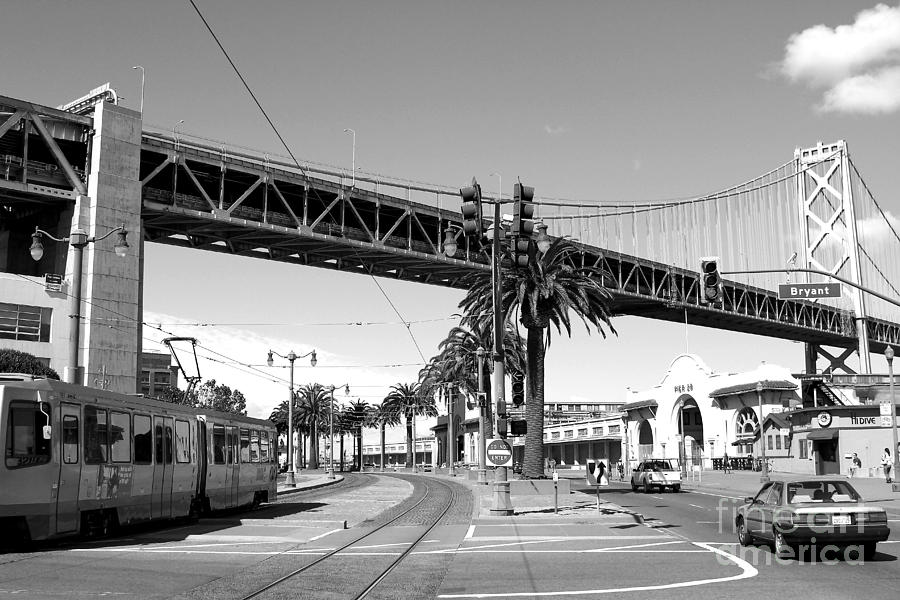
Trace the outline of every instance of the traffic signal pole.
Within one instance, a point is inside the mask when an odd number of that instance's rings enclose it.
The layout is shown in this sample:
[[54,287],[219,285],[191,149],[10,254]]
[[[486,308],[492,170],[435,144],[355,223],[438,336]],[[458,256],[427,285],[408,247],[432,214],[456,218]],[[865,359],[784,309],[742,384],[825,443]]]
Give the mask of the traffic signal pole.
[[[494,221],[492,243],[493,323],[494,397],[496,404],[495,412],[497,419],[506,418],[505,393],[505,377],[503,343],[504,330],[503,321],[502,292],[502,281],[500,269],[501,257],[500,241],[501,219],[501,205],[499,195],[494,204]],[[511,504],[507,467],[497,467],[492,490],[492,504],[489,511],[491,515],[512,515],[514,511]],[[507,438],[507,433],[501,429],[499,437],[503,439]]]

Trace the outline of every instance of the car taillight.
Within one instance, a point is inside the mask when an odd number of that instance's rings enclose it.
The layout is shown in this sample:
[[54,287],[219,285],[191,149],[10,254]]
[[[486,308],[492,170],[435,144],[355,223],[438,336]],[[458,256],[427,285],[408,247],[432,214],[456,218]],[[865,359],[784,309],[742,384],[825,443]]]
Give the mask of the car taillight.
[[876,523],[887,523],[887,516],[885,512],[872,512],[870,513],[862,513],[860,516],[859,521],[863,522]]

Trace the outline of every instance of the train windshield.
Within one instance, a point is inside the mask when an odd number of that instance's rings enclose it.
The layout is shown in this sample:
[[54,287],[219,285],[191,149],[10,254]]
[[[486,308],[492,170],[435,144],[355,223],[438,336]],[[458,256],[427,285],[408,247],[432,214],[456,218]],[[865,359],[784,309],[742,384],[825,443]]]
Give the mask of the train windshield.
[[12,401],[9,406],[7,418],[7,430],[5,436],[5,463],[8,468],[19,468],[50,463],[51,441],[43,438],[43,427],[50,424],[45,413],[49,414],[51,409],[49,404],[43,403],[43,414],[36,402],[26,402]]

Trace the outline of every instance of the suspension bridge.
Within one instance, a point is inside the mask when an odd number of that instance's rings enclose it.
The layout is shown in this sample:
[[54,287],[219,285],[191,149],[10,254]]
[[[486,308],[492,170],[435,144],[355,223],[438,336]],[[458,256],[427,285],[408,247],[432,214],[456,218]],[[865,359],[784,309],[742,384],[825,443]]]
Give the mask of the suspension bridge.
[[[140,113],[116,105],[115,92],[105,86],[67,106],[55,109],[0,95],[0,232],[6,232],[0,270],[36,278],[49,267],[72,272],[63,248],[39,266],[27,259],[28,238],[36,225],[64,237],[75,224],[92,231],[121,225],[141,233],[144,241],[457,288],[467,273],[489,271],[490,256],[472,240],[459,238],[460,249],[452,259],[441,252],[444,234],[461,226],[459,186],[439,186],[308,163],[143,125]],[[730,188],[702,196],[661,202],[567,201],[538,196],[538,218],[548,224],[551,236],[570,236],[578,247],[578,262],[606,270],[601,282],[613,295],[613,312],[806,342],[807,372],[816,372],[818,359],[827,361],[826,370],[853,371],[846,360],[856,353],[862,372],[871,372],[869,354],[900,343],[900,315],[896,306],[843,284],[841,298],[813,300],[779,299],[776,289],[785,274],[737,274],[726,279],[724,304],[710,305],[700,302],[699,261],[703,256],[718,256],[722,271],[781,269],[791,266],[827,271],[891,298],[900,298],[899,225],[869,190],[844,141],[798,149],[778,167]],[[117,310],[141,322],[141,243],[126,269],[103,257],[112,253],[88,247],[86,324],[93,310]],[[89,373],[110,361],[115,334],[89,325],[83,349]],[[795,281],[822,281],[815,275],[792,274]],[[118,278],[115,293],[102,283],[104,277]],[[140,353],[140,327],[133,342]]]

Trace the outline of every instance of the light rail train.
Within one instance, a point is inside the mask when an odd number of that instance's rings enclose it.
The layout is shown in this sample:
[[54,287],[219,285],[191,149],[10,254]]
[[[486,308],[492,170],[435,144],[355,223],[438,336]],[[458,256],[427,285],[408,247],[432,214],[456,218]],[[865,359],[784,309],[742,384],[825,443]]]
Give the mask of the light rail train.
[[176,518],[192,518],[211,512],[276,500],[277,436],[272,422],[232,414],[210,411],[46,379],[12,381],[0,379],[0,436],[5,455],[0,471],[0,539],[44,540],[79,534],[102,534],[119,525]]

